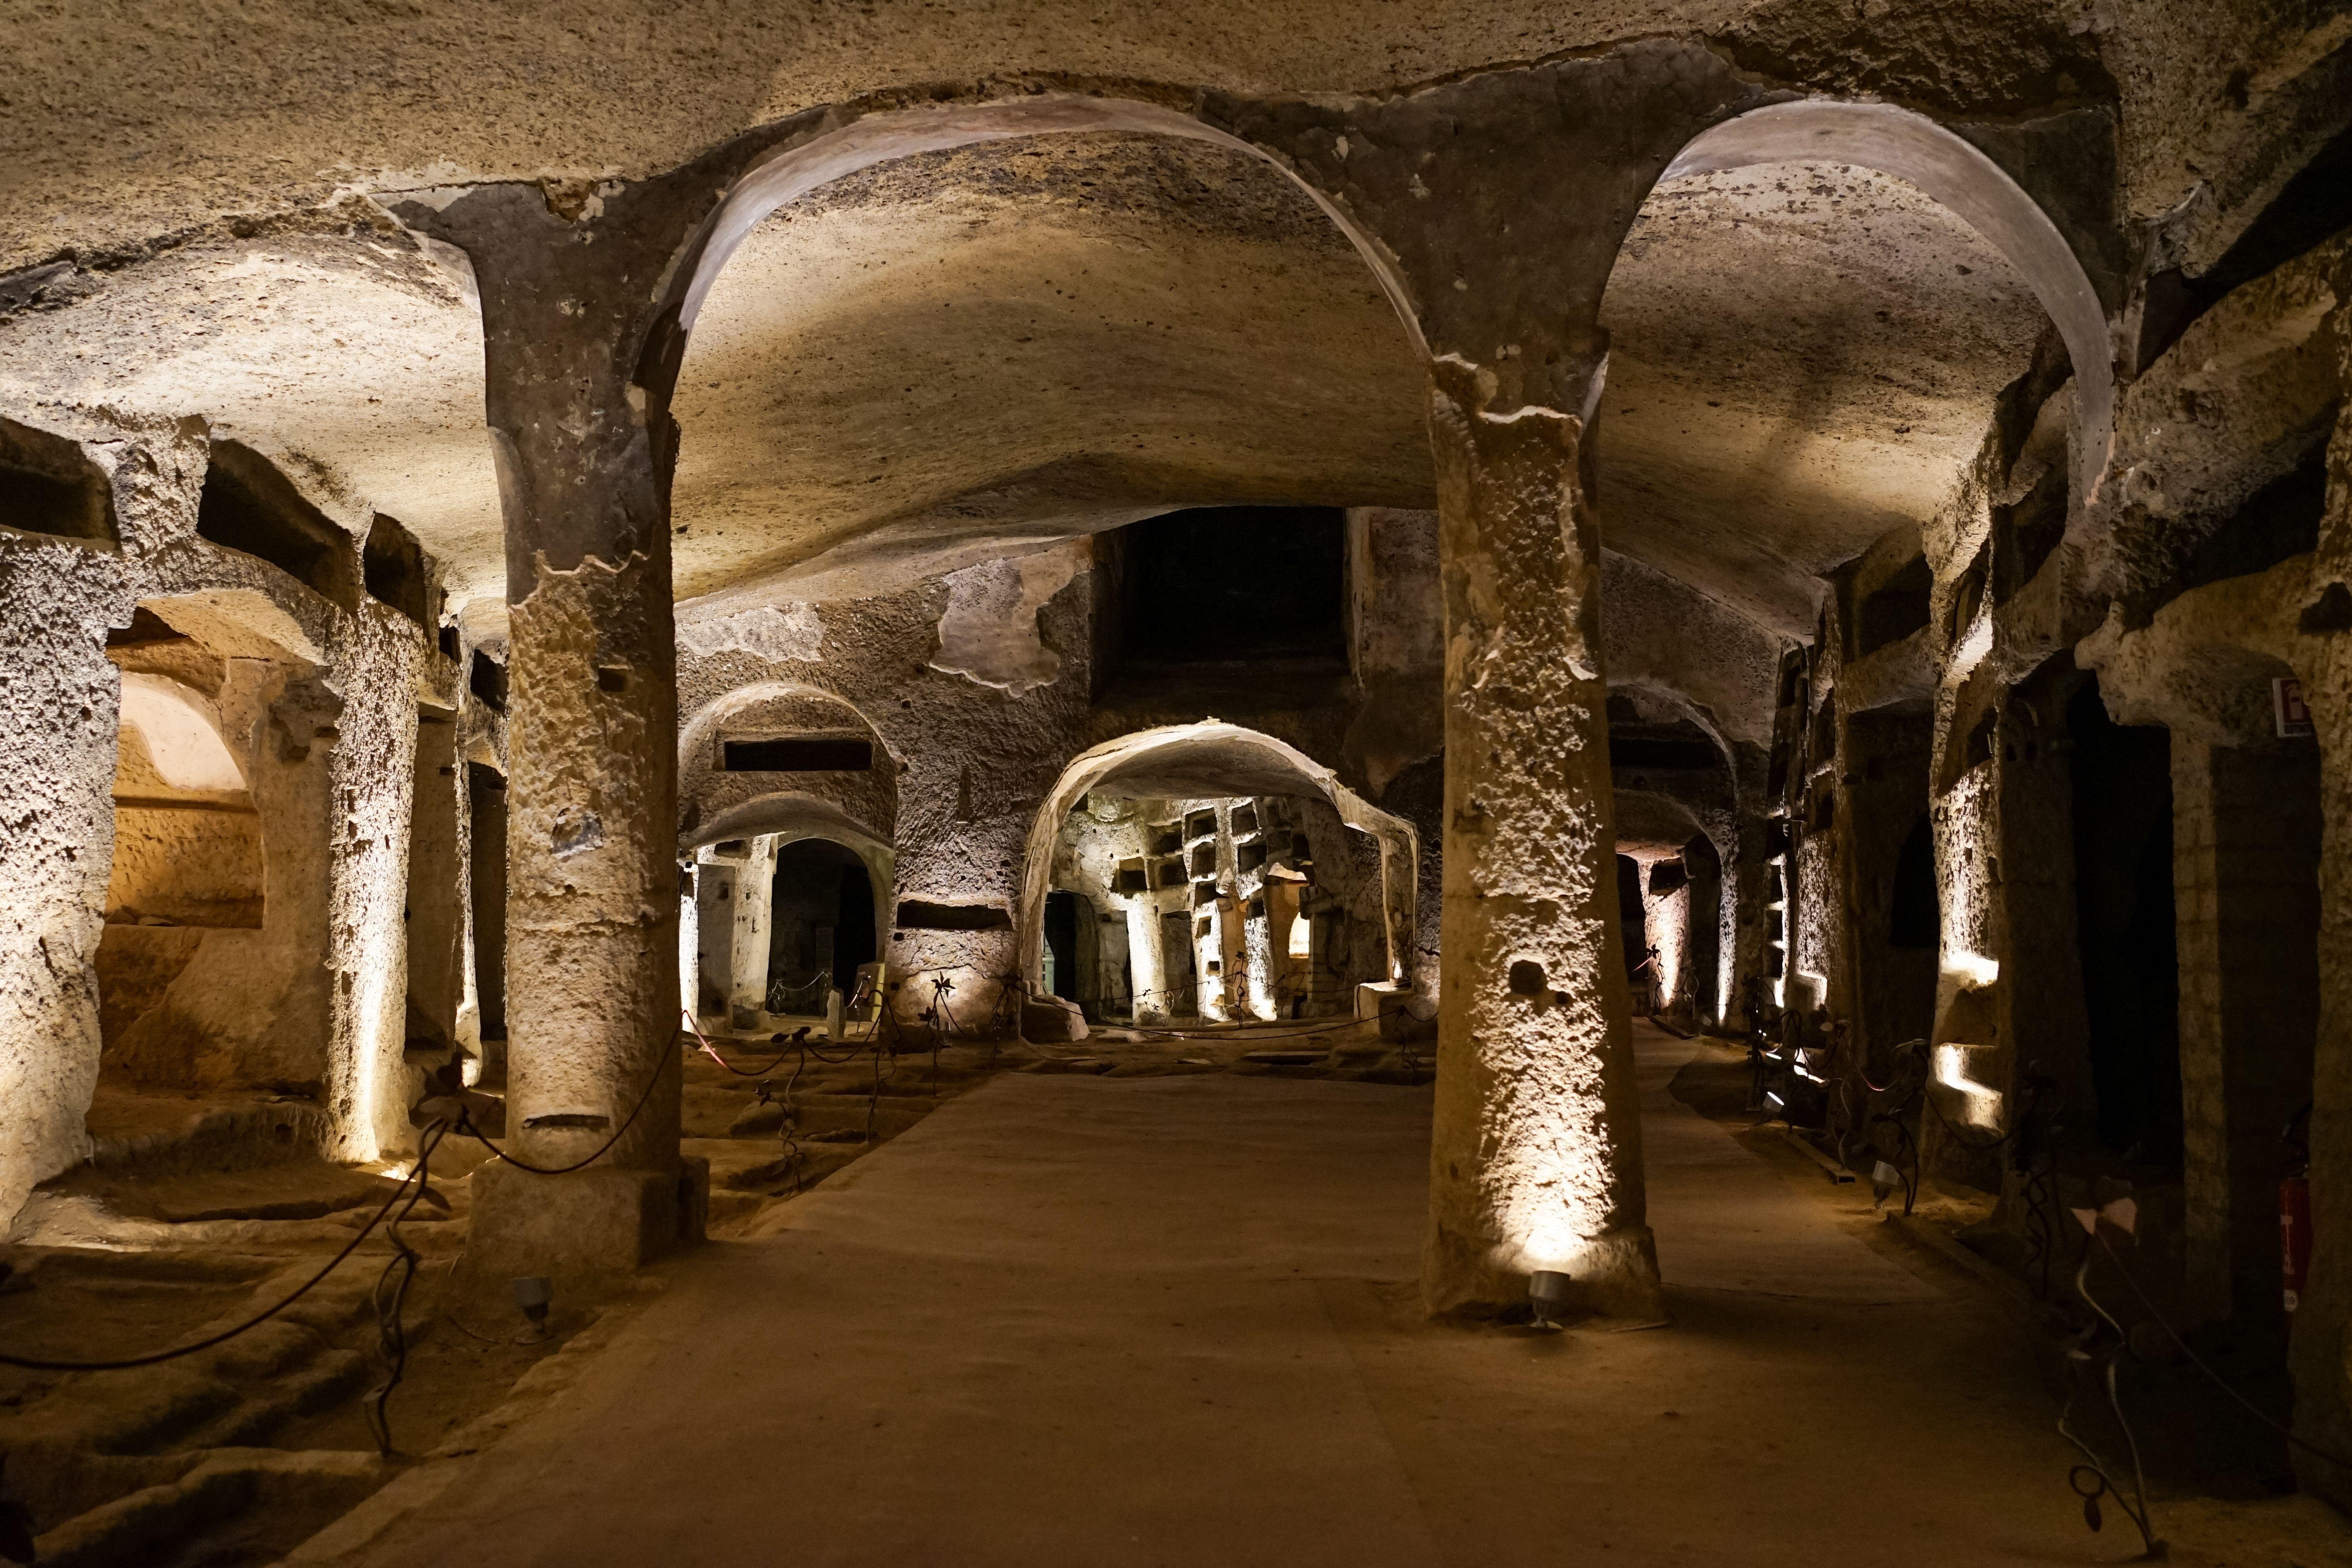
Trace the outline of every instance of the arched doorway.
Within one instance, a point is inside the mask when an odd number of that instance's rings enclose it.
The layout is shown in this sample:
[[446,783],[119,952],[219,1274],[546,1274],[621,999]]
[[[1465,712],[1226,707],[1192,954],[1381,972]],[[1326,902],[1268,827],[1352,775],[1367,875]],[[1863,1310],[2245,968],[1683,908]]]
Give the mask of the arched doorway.
[[770,880],[769,950],[766,972],[768,1013],[789,1016],[823,1014],[832,991],[855,995],[859,969],[877,957],[875,890],[867,866],[854,850],[829,839],[811,837],[784,845],[775,852]]
[[1042,806],[1029,839],[1021,933],[1024,973],[1032,986],[1078,1001],[1092,1013],[1156,1022],[1198,1016],[1235,1021],[1319,1016],[1352,1011],[1358,985],[1401,990],[1413,931],[1417,843],[1411,825],[1364,802],[1308,757],[1272,737],[1237,726],[1213,722],[1143,731],[1089,751],[1069,765]]
[[834,804],[794,792],[753,797],[718,813],[680,840],[682,1004],[696,1015],[737,1029],[759,1029],[763,1013],[822,1017],[835,988],[854,999],[861,972],[877,963],[895,885],[896,854],[878,836]]

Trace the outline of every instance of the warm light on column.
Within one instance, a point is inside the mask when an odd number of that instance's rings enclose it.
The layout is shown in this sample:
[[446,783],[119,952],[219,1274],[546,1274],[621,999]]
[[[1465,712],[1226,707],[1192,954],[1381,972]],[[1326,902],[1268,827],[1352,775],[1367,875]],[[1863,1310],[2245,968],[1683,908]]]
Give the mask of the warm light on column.
[[2001,1092],[1978,1082],[1969,1076],[1969,1058],[1984,1047],[1962,1043],[1946,1043],[1936,1047],[1934,1055],[1935,1078],[1941,1086],[1960,1095],[1963,1117],[1971,1126],[1988,1129],[1999,1127]]

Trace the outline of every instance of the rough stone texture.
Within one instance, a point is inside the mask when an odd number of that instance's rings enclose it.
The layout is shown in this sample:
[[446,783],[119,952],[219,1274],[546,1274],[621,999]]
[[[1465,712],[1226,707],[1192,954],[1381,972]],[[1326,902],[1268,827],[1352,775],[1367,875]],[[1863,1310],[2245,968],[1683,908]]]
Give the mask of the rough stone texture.
[[2309,1089],[2318,998],[2317,952],[2309,934],[2317,927],[2319,758],[2312,742],[2258,743],[2253,750],[2201,744],[2176,733],[2173,760],[2177,907],[2179,912],[2180,1018],[2189,1291],[2200,1316],[2280,1326],[2277,1221],[2278,1134],[2299,1114]]
[[[5,879],[26,939],[8,951],[39,971],[13,970],[5,1058],[18,1074],[26,1115],[9,1119],[14,1147],[0,1166],[0,1210],[13,1216],[28,1188],[86,1150],[82,1123],[105,1040],[124,1029],[123,1070],[184,1087],[259,1082],[319,1095],[329,1110],[332,1152],[364,1159],[403,1138],[400,1069],[404,952],[400,915],[407,839],[407,789],[419,685],[447,679],[415,624],[370,601],[345,612],[264,562],[197,538],[193,526],[205,461],[205,431],[193,423],[67,418],[64,432],[85,439],[111,477],[121,548],[109,552],[15,534],[0,537],[0,572],[44,608],[8,616],[11,701],[28,701],[25,734],[48,734],[13,791],[31,807],[9,840]],[[138,604],[192,638],[196,658],[182,673],[221,669],[223,731],[264,809],[265,911],[257,930],[101,926],[111,876],[119,676],[107,658],[107,633],[128,626]],[[100,974],[109,967],[128,977],[100,1033]],[[346,529],[364,521],[331,493],[310,496]],[[330,790],[344,827],[329,834]]]
[[201,413],[214,431],[255,447],[311,488],[347,502],[364,537],[370,507],[397,516],[446,567],[457,603],[498,593],[504,577],[496,471],[484,433],[483,329],[470,270],[462,254],[400,231],[372,208],[360,210],[330,233],[278,235],[238,242],[223,234],[140,266],[98,275],[60,307],[10,317],[0,335],[0,398],[30,405],[47,402],[160,421]]
[[[1649,687],[1669,694],[1690,710],[1729,756],[1738,747],[1762,748],[1770,742],[1780,654],[1785,644],[1755,621],[1683,582],[1609,549],[1602,554],[1601,623],[1612,688]],[[1625,525],[1630,531],[1643,526],[1638,509]],[[1603,532],[1608,537],[1609,515],[1603,510]]]
[[[894,160],[835,181],[774,212],[734,251],[702,305],[679,376],[678,580],[682,595],[731,589],[814,598],[846,598],[1163,510],[1171,500],[1426,505],[1430,466],[1409,339],[1348,242],[1294,184],[1258,157],[1203,143],[1113,132],[1033,137]],[[911,447],[898,437],[910,422],[938,434]]]
[[1084,544],[1072,544],[1037,554],[971,567],[947,575],[950,603],[939,626],[940,649],[932,667],[1015,695],[1053,681],[1060,668],[1059,655],[1045,647],[1038,637],[1038,611],[1092,563]]
[[[871,163],[788,204],[734,251],[685,344],[661,340],[646,384],[658,399],[677,378],[677,574],[689,595],[792,580],[803,598],[870,592],[1030,542],[1129,520],[1171,499],[1427,503],[1412,344],[1363,260],[1393,253],[1422,313],[1465,355],[1502,362],[1497,299],[1565,289],[1587,357],[1602,285],[1620,339],[1617,375],[1658,393],[1606,400],[1603,482],[1626,493],[1624,549],[1671,571],[1717,570],[1709,591],[1790,621],[1840,541],[1885,510],[1889,475],[1930,489],[1998,368],[2001,321],[2032,306],[2003,263],[1955,220],[1886,176],[1813,165],[1683,178],[1642,205],[1649,178],[1733,90],[1706,51],[1654,42],[1357,106],[1357,167],[1297,142],[1295,109],[1215,97],[1206,112],[1295,163],[1365,228],[1363,257],[1297,187],[1245,149],[1126,131],[1030,136]],[[0,363],[26,395],[174,411],[192,405],[398,513],[448,565],[457,608],[475,636],[495,635],[499,507],[475,367],[485,346],[467,260],[353,200],[301,225],[237,224],[45,281]],[[604,237],[604,250],[572,256],[572,298],[606,303],[585,279],[629,249],[614,278],[670,268],[725,174],[857,115],[895,110],[887,97],[695,144],[691,174],[628,185],[595,160],[459,195],[478,175],[418,163],[373,188],[412,225],[466,247],[478,242],[484,206]],[[1452,298],[1461,258],[1418,252],[1416,181],[1492,216],[1518,202],[1555,213],[1517,248],[1574,259],[1469,302]],[[1978,83],[1948,98],[2012,108],[2057,81],[2045,27],[1995,27],[1971,15]],[[1853,80],[1801,7],[1740,33],[1779,68]],[[1989,329],[1907,364],[1898,410],[1864,363],[1929,340],[1905,328],[1928,302]],[[1422,143],[1451,116],[1515,151],[1553,139],[1556,153],[1415,171]],[[1739,520],[1757,472],[1810,477],[1780,521],[1805,539],[1774,556]],[[1815,433],[1790,437],[1779,372],[1799,367]],[[1727,272],[1749,279],[1736,310],[1688,303]],[[919,452],[887,450],[908,416],[949,434]],[[1591,145],[1595,122],[1643,127],[1636,151]],[[1525,164],[1586,184],[1527,198]],[[1741,332],[1769,316],[1780,357],[1746,353]],[[2040,66],[1986,70],[2024,37]],[[1937,39],[1890,23],[1908,60]],[[647,321],[634,321],[621,356],[633,363]]]
[[[997,1015],[1000,980],[1014,971],[1013,935],[1024,843],[1055,773],[1080,746],[1091,668],[1087,616],[1090,582],[1082,571],[1027,615],[1040,645],[1058,660],[1052,680],[1014,692],[934,667],[952,595],[938,578],[890,595],[825,602],[803,610],[824,626],[825,658],[815,664],[734,646],[701,657],[681,654],[681,821],[685,839],[708,843],[731,823],[772,832],[768,814],[789,811],[818,824],[806,801],[840,814],[824,835],[854,843],[859,828],[888,847],[893,872],[876,885],[885,918],[898,900],[993,905],[1006,913],[1002,931],[948,931],[892,927],[882,954],[894,976],[916,982],[898,994],[902,1022],[929,1005],[929,978],[916,972],[939,969],[957,988],[950,1002],[961,1024],[977,1028]],[[869,774],[727,774],[709,772],[714,738],[747,726],[742,733],[867,729],[876,738],[876,772]]]
[[1642,1167],[1627,1035],[1627,1000],[1617,909],[1598,611],[1599,547],[1579,470],[1582,429],[1576,418],[1540,408],[1492,412],[1469,365],[1440,361],[1431,384],[1432,422],[1440,463],[1447,641],[1445,903],[1431,1234],[1423,1288],[1433,1309],[1500,1308],[1519,1300],[1535,1268],[1570,1274],[1580,1305],[1621,1316],[1656,1315],[1656,1264],[1642,1206]]
[[[2320,801],[2323,825],[2317,957],[2320,978],[2319,1021],[2315,1052],[2310,1151],[2314,1183],[2314,1264],[2290,1349],[2297,1392],[2295,1426],[2306,1439],[2339,1455],[2352,1437],[2352,1205],[2346,1202],[2340,1173],[2352,1169],[2352,773],[2342,765],[2352,745],[2352,648],[2338,630],[2302,661],[2323,761]],[[2352,422],[2340,419],[2329,447],[2328,523],[2338,540],[2352,527]],[[2323,1459],[2298,1452],[2295,1468],[2302,1483],[2340,1501],[2352,1495],[2352,1474]],[[2334,576],[2352,566],[2338,555],[2324,563]]]
[[[1377,910],[1370,920],[1358,921],[1357,944],[1377,931],[1379,978],[1398,977],[1408,969],[1418,904],[1412,871],[1417,858],[1414,831],[1407,822],[1366,802],[1314,759],[1275,737],[1231,724],[1210,721],[1136,731],[1085,751],[1060,773],[1029,834],[1024,858],[1020,946],[1023,973],[1034,983],[1042,973],[1043,908],[1056,858],[1055,847],[1070,813],[1096,794],[1117,800],[1214,801],[1219,825],[1211,838],[1186,834],[1187,877],[1217,878],[1221,894],[1210,940],[1196,954],[1204,995],[1236,1013],[1246,1002],[1224,986],[1209,987],[1205,964],[1213,958],[1229,976],[1242,962],[1247,937],[1234,915],[1241,898],[1265,886],[1262,869],[1244,883],[1236,872],[1230,813],[1241,797],[1213,794],[1221,789],[1245,790],[1254,797],[1319,797],[1352,833],[1332,835],[1330,818],[1309,811],[1296,824],[1308,831],[1322,883],[1322,860],[1331,859],[1330,891],[1360,910]],[[1209,857],[1195,874],[1189,866],[1194,853]],[[1266,935],[1263,922],[1252,922],[1259,942]],[[1370,969],[1366,957],[1350,961]]]
[[[897,831],[900,764],[885,739],[861,709],[807,682],[815,672],[787,658],[763,661],[778,672],[800,676],[800,679],[751,681],[700,704],[681,727],[678,747],[679,830],[683,840],[700,844],[772,829],[781,824],[756,821],[764,805],[787,795],[793,803],[821,803],[879,842],[891,842]],[[873,766],[866,772],[729,772],[722,767],[726,742],[812,735],[871,740]],[[844,633],[848,646],[863,646],[853,631]],[[728,667],[741,669],[747,661],[729,660]],[[836,626],[845,618],[836,610]]]
[[[2236,290],[2124,390],[2105,474],[2098,416],[2110,336],[2124,374],[2172,326],[2147,276],[2181,268],[2193,285],[2352,113],[2352,34],[2330,8],[2238,1],[754,16],[720,0],[646,31],[607,13],[488,27],[428,0],[394,18],[179,17],[131,24],[102,6],[30,18],[0,153],[26,175],[0,199],[0,402],[82,444],[115,481],[117,552],[6,538],[0,1209],[68,1157],[101,1039],[131,1042],[120,1061],[165,1075],[318,1084],[340,1150],[403,1138],[398,1066],[414,707],[455,673],[378,606],[339,611],[189,535],[205,428],[258,448],[358,535],[380,510],[444,555],[463,648],[502,647],[514,600],[512,733],[466,703],[457,751],[512,761],[519,1100],[611,1123],[666,1058],[672,860],[712,838],[826,830],[877,856],[887,896],[1001,911],[1002,930],[894,930],[903,1020],[939,969],[974,1021],[1000,1014],[1000,986],[1033,971],[1056,790],[1087,742],[1215,714],[1294,750],[1341,813],[1382,811],[1396,967],[1426,982],[1446,941],[1433,1294],[1495,1306],[1514,1298],[1529,1235],[1563,1230],[1599,1304],[1624,1307],[1645,1279],[1638,1153],[1626,1140],[1611,850],[1657,863],[1704,828],[1736,892],[1723,933],[1736,978],[1760,976],[1771,876],[1792,1005],[1825,1002],[1868,1059],[1922,1005],[1918,960],[1870,936],[1906,822],[1932,802],[1943,901],[1936,1105],[1990,1133],[2011,1124],[2028,1075],[2081,1076],[2065,764],[2045,742],[2075,679],[2096,667],[2112,712],[2164,724],[2181,775],[2185,1047],[2193,1266],[2208,1295],[2252,1277],[2244,1129],[2266,1115],[2224,1001],[2250,972],[2230,903],[2272,849],[2221,831],[2218,806],[2273,675],[2300,676],[2322,727],[2321,817],[2333,852],[2352,810],[2340,799],[2352,514],[2338,433],[2317,557],[2212,572],[2208,547],[2252,549],[2249,500],[2326,438],[2346,381],[2340,237]],[[1115,690],[1076,552],[1019,553],[1182,501],[1296,500],[1359,507],[1353,666],[1313,691],[1257,679]],[[97,647],[135,601],[233,664],[205,689],[251,765],[268,885],[257,928],[236,883],[165,885],[195,837],[129,809],[110,868],[115,702]],[[1786,163],[1658,180],[1693,137],[1804,92],[1865,96],[1933,115],[2046,207],[2105,321],[2062,314],[2074,363],[2027,293],[2031,279],[1920,189],[1856,164]],[[2326,1196],[2352,1159],[2344,854],[2323,868],[2316,1113],[2321,1268],[2298,1330],[2298,1420],[2341,1447],[2352,1410],[2343,1368],[2351,1210]],[[644,1166],[547,1201],[600,1216],[617,1267],[677,1227],[665,1090],[618,1159]],[[850,711],[884,763],[871,776],[756,780],[711,771],[708,750],[732,722],[794,730]],[[1605,781],[1606,679],[1646,725],[1687,724],[1723,753],[1702,781],[1617,769]],[[1916,559],[1930,573],[1928,625],[1867,656],[1849,643],[1856,596]],[[720,237],[728,198],[802,155],[831,175]],[[1274,921],[1220,921],[1198,958],[1271,973]],[[670,662],[682,647],[703,729],[685,737],[674,800]],[[1439,356],[1438,464],[1422,447],[1417,350]],[[1928,1163],[1989,1188],[2008,1178],[1956,1140]],[[1452,667],[1441,687],[1430,578],[1442,557]],[[484,1234],[534,1235],[530,1179]],[[591,1127],[525,1129],[550,1153],[593,1147]],[[1242,798],[1242,781],[1154,785],[1183,798]]]
[[[1053,842],[1050,887],[1078,897],[1078,1000],[1101,1013],[1103,1003],[1132,995],[1139,1022],[1160,1023],[1181,1014],[1238,1020],[1318,1016],[1351,1011],[1357,984],[1387,983],[1410,961],[1391,958],[1387,909],[1391,898],[1380,839],[1347,825],[1331,801],[1314,795],[1169,798],[1142,793],[1115,770],[1101,775],[1066,817]],[[1171,858],[1150,850],[1154,833],[1171,829],[1183,836],[1176,854],[1183,873],[1171,883],[1158,873]],[[1310,952],[1300,959],[1290,954],[1293,920],[1310,922]],[[1140,892],[1118,886],[1121,866],[1139,868],[1148,884]],[[1185,828],[1205,813],[1214,826],[1198,841]],[[1196,888],[1214,886],[1213,901],[1196,903]],[[1257,851],[1256,865],[1242,859],[1244,842]],[[1187,987],[1169,977],[1189,973],[1198,977]]]
[[2090,522],[2099,549],[2085,567],[2089,588],[2124,599],[2128,618],[2139,620],[2174,589],[2171,581],[2203,542],[2229,523],[2245,500],[2326,444],[2339,388],[2344,306],[2352,292],[2352,238],[2338,237],[2233,292],[2190,326],[2172,347],[2129,386],[2119,404],[2115,475]]
[[[471,972],[467,951],[469,904],[469,865],[461,824],[468,793],[457,750],[458,727],[456,713],[429,710],[419,713],[411,797],[405,917],[411,1036],[478,1051],[478,1018],[467,1004]],[[419,1036],[415,1026],[420,1020],[426,1030]]]
[[655,567],[639,555],[614,568],[592,561],[569,573],[544,569],[537,591],[514,608],[509,833],[509,1117],[525,1157],[548,1164],[572,1163],[607,1142],[654,1084],[649,1100],[611,1155],[614,1164],[663,1171],[675,1162],[677,1109],[675,1056],[676,847],[665,826],[673,821],[675,704],[667,595],[645,591]]
[[[1823,577],[1891,527],[1932,514],[1945,500],[1957,468],[1976,452],[1996,394],[2025,367],[2045,318],[2024,279],[1990,242],[1911,185],[1886,175],[1831,165],[1776,163],[1664,181],[1648,195],[1617,259],[1601,311],[1612,345],[1597,443],[1608,543],[1701,589],[1787,638],[1810,636]],[[1743,286],[1727,296],[1720,279],[1737,275]]]
[[118,559],[65,543],[0,542],[0,723],[19,741],[10,750],[38,765],[14,769],[0,818],[0,909],[5,930],[0,958],[0,1099],[11,1109],[0,1130],[0,1215],[12,1221],[32,1186],[89,1152],[82,1118],[97,1079],[100,1041],[96,966],[114,831],[108,791],[113,770],[118,675],[103,655],[109,624],[130,618]]
[[1399,774],[1443,751],[1442,701],[1444,664],[1443,605],[1438,579],[1438,525],[1434,512],[1365,509],[1349,514],[1348,578],[1350,604],[1351,666],[1362,701],[1343,742],[1345,766],[1377,799]]
[[[436,2],[399,16],[269,14],[230,30],[200,13],[176,21],[152,49],[123,49],[121,16],[103,7],[28,16],[17,38],[26,72],[47,86],[6,121],[0,153],[26,177],[0,218],[9,268],[72,248],[97,253],[227,216],[283,214],[351,186],[380,190],[464,180],[640,175],[673,165],[743,128],[870,91],[968,83],[977,75],[1201,84],[1245,92],[1375,93],[1646,35],[1705,32],[1722,38],[1745,69],[1989,116],[2112,92],[2121,109],[2125,184],[2137,213],[2173,208],[2237,125],[2257,122],[2340,37],[2304,6],[2245,0],[2189,12],[2150,0],[2105,9],[2011,4],[1853,12],[1808,0],[1755,6],[1629,0],[1569,12],[1517,0],[1437,16],[1359,3],[1269,7],[1227,4],[1108,16],[1080,6],[837,15],[824,8],[753,9],[713,0],[680,13],[672,30],[646,35],[625,9],[593,5],[564,19],[523,16],[486,33],[470,9]],[[2231,207],[2259,194],[2225,190]]]

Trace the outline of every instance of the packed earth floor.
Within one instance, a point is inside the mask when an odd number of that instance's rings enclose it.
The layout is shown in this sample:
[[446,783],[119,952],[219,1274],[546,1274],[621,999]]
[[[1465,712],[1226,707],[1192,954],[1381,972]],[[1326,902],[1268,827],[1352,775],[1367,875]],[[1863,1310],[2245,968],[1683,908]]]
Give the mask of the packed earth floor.
[[[286,1560],[392,1568],[612,1563],[1444,1564],[1548,1561],[1642,1563],[2092,1563],[2137,1555],[2126,1521],[2088,1532],[2030,1338],[1987,1280],[1887,1220],[1859,1184],[1834,1185],[1774,1127],[1744,1134],[1703,1113],[1746,1068],[1740,1052],[1637,1025],[1648,1176],[1671,1320],[1656,1326],[1476,1324],[1429,1321],[1415,1287],[1427,1186],[1428,1092],[1409,1085],[1257,1072],[1000,1072],[795,1201],[761,1211],[744,1234],[662,1264],[654,1289],[574,1354],[530,1413],[415,1464]],[[2176,1563],[2239,1566],[2352,1563],[2338,1517],[2307,1496],[2230,1503],[2158,1489],[2156,1521]]]

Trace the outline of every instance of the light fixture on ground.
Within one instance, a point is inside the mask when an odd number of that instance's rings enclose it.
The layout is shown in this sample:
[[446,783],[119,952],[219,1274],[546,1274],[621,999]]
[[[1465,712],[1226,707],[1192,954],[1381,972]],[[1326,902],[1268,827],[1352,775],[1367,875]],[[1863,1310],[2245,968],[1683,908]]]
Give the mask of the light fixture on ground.
[[514,1302],[532,1325],[531,1338],[544,1338],[548,1332],[547,1323],[552,1295],[551,1280],[546,1277],[525,1277],[514,1279],[509,1286]]
[[1536,1327],[1556,1329],[1563,1326],[1562,1320],[1567,1309],[1572,1288],[1570,1275],[1554,1270],[1535,1270],[1529,1278],[1528,1296]]

